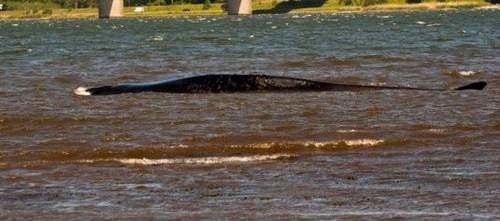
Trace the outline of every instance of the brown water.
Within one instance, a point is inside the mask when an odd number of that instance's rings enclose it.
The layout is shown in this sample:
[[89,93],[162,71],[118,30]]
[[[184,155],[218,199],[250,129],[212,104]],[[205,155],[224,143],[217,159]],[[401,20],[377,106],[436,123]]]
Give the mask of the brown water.
[[[467,10],[401,13],[311,15],[265,15],[246,17],[202,17],[100,21],[96,20],[0,22],[0,219],[169,219],[386,219],[436,219],[493,220],[500,219],[500,20],[500,12],[492,10]],[[169,94],[147,93],[97,97],[82,97],[71,94],[75,87],[156,80],[216,73],[261,73],[343,83],[396,85],[441,88],[451,87],[477,80],[486,80],[489,84],[485,91],[414,92],[410,91],[210,94]]]

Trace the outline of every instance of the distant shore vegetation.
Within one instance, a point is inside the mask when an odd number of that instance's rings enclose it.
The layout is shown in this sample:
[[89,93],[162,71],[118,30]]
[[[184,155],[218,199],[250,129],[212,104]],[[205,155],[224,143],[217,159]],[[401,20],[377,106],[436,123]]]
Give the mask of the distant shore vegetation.
[[[99,0],[0,0],[0,4],[4,4],[8,5],[8,10],[23,10],[33,8],[39,8],[41,7],[53,9],[67,9],[90,8],[96,8]],[[124,4],[126,7],[143,6],[158,6],[162,5],[183,4],[201,4],[205,2],[204,0],[124,0]],[[219,1],[222,2],[222,0]]]
[[[315,13],[342,11],[376,11],[399,10],[419,10],[434,9],[457,8],[472,8],[490,5],[491,4],[498,4],[500,0],[252,0],[252,6],[255,14],[292,13]],[[4,11],[0,11],[0,19],[44,18],[78,18],[97,17],[97,12],[98,0],[0,0],[0,4],[4,4]],[[125,17],[142,16],[165,16],[188,15],[215,15],[224,13],[223,8],[224,0],[124,0],[125,12]],[[134,9],[137,7],[145,7],[139,13]]]

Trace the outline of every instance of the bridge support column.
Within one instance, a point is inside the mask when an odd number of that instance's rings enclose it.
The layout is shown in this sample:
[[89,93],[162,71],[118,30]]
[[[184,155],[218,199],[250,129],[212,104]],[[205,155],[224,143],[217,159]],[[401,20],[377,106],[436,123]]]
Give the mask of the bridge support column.
[[119,17],[123,17],[123,11],[124,5],[123,0],[99,0],[99,18],[108,18]]
[[229,15],[248,15],[252,14],[252,5],[251,0],[228,0],[226,4],[226,9]]

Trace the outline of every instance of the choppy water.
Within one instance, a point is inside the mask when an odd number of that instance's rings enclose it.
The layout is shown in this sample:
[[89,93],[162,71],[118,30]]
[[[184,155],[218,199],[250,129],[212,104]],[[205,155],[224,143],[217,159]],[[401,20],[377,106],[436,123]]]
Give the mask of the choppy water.
[[[500,11],[489,10],[316,15],[263,15],[247,17],[200,17],[149,19],[42,21],[0,21],[0,219],[109,219],[113,218],[272,219],[390,218],[431,219],[500,219],[500,26]],[[435,92],[393,91],[359,92],[212,94],[164,94],[148,93],[98,97],[81,97],[71,94],[75,87],[157,80],[187,76],[220,73],[250,74],[260,73],[345,83],[397,85],[442,88],[455,86],[479,79],[490,82],[485,91]]]

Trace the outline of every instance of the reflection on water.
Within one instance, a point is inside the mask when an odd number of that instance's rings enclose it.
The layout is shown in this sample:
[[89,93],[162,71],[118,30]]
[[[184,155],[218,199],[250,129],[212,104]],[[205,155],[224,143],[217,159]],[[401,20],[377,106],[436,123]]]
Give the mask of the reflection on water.
[[[498,150],[500,133],[499,60],[500,12],[493,10],[457,10],[428,12],[301,15],[259,15],[247,17],[201,17],[104,20],[38,21],[0,22],[0,194],[0,219],[17,218],[23,219],[136,218],[165,218],[220,219],[226,218],[307,219],[358,218],[365,217],[429,219],[500,219]],[[451,88],[474,80],[487,80],[489,84],[486,90],[452,92],[404,91],[214,94],[167,94],[149,93],[96,97],[73,96],[72,91],[75,87],[151,81],[205,74],[247,74],[258,73],[344,83],[411,86],[431,88]]]

